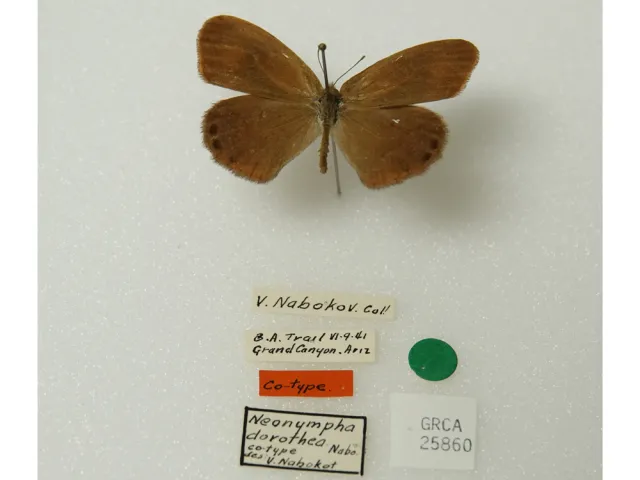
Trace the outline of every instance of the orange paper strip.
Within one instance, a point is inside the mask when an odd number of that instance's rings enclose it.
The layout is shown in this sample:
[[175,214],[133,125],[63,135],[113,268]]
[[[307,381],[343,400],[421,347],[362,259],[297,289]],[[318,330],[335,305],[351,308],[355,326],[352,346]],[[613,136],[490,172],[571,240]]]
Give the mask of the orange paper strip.
[[259,370],[259,396],[324,397],[338,397],[353,396],[353,370],[306,370],[302,371],[290,370]]

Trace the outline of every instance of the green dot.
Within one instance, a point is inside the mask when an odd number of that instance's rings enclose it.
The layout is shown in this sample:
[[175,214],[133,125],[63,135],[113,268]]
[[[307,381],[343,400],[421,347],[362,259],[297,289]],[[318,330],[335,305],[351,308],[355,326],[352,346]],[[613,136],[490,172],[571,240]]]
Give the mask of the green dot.
[[456,370],[458,363],[458,359],[456,354],[452,347],[444,341],[432,338],[426,338],[414,344],[409,353],[408,359],[410,367],[419,377],[426,380],[435,381],[443,380],[451,376]]

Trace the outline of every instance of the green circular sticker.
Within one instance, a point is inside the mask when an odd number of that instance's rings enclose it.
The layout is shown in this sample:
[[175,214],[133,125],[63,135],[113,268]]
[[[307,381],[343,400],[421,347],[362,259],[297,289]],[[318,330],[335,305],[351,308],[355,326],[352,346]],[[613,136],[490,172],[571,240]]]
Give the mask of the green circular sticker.
[[432,338],[427,338],[420,341],[413,345],[409,353],[408,359],[410,367],[420,378],[431,381],[438,381],[443,380],[451,376],[456,370],[458,363],[458,359],[456,354],[452,347],[444,341]]

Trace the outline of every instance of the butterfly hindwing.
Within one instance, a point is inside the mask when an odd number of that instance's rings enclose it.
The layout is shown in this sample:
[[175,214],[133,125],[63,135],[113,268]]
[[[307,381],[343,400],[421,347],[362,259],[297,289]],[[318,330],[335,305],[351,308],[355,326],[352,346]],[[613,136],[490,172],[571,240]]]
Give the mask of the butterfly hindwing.
[[265,183],[275,178],[282,168],[311,144],[320,133],[315,110],[309,105],[285,103],[261,98],[251,95],[245,95],[220,101],[205,113],[202,123],[203,142],[212,154],[215,161],[239,176],[258,183]]
[[447,127],[439,115],[427,109],[413,106],[379,109],[344,109],[334,129],[335,138],[348,161],[356,171],[363,184],[370,188],[382,188],[400,183],[409,178],[424,173],[441,155],[447,141]]

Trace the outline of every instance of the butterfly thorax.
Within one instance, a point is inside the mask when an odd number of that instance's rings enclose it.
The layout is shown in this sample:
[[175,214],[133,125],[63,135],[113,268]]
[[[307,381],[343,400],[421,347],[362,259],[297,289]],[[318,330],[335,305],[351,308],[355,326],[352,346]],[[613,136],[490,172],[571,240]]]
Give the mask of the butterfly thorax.
[[319,121],[322,125],[326,125],[332,127],[337,122],[339,110],[342,103],[342,98],[339,91],[332,85],[323,91],[322,96],[317,99],[314,105],[316,109]]

